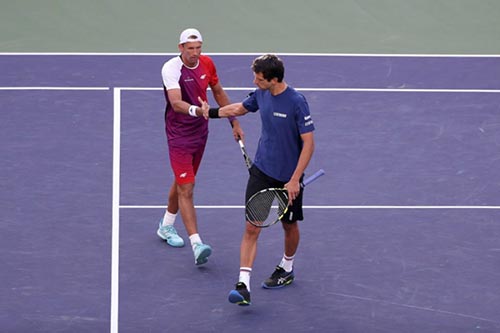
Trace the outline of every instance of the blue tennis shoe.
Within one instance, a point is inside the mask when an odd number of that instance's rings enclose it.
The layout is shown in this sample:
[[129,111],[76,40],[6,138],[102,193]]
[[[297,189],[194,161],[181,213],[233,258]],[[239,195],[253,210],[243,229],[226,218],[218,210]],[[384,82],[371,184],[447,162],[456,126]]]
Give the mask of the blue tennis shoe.
[[195,259],[195,263],[196,265],[200,265],[204,264],[208,261],[208,257],[211,255],[212,251],[211,247],[209,245],[201,243],[195,243],[193,247],[193,250]]
[[165,226],[162,225],[162,220],[160,220],[159,227],[157,231],[157,235],[164,240],[171,246],[174,247],[183,247],[184,245],[184,240],[178,235],[176,230],[173,225],[169,225]]

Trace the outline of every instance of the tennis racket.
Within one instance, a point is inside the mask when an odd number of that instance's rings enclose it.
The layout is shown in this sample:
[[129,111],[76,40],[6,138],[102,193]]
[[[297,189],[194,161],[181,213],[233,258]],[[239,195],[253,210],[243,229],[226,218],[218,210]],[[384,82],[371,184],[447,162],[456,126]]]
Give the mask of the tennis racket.
[[[285,215],[288,210],[288,191],[284,188],[266,188],[252,195],[247,202],[245,212],[247,221],[258,227],[268,227],[276,223]],[[238,142],[247,168],[250,169],[253,163],[247,152],[243,142],[240,138]],[[321,169],[303,181],[300,185],[304,187],[314,181],[325,173],[323,169]]]
[[246,165],[248,169],[249,171],[253,163],[247,152],[245,147],[241,139],[239,139],[238,141],[244,160]]
[[[288,193],[286,188],[266,188],[252,195],[247,202],[245,212],[247,221],[248,221],[255,226],[263,228],[268,227],[280,221],[287,212],[289,207],[288,201]],[[325,174],[324,170],[320,169],[312,175],[306,178],[300,185],[304,187]]]

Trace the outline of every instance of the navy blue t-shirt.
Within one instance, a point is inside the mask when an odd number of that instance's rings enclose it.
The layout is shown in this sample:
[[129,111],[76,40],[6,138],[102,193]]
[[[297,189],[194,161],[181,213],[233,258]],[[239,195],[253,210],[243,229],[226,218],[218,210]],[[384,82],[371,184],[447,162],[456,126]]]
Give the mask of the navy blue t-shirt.
[[248,111],[253,112],[260,110],[260,114],[262,123],[261,131],[261,135],[255,157],[254,164],[263,172],[269,176],[283,182],[288,182],[296,168],[303,144],[300,135],[314,130],[314,125],[310,113],[308,104],[304,96],[288,85],[287,89],[278,95],[274,96],[267,90],[257,89],[243,101],[243,105]]

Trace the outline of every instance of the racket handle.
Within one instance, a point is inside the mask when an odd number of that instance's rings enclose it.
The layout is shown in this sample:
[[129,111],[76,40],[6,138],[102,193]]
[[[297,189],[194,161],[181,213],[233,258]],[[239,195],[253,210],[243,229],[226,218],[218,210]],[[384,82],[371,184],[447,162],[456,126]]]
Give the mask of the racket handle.
[[314,181],[318,178],[324,175],[325,173],[326,172],[322,169],[320,169],[312,175],[306,178],[301,184],[304,187]]
[[253,163],[251,159],[250,158],[247,153],[244,145],[242,140],[240,139],[238,139],[238,143],[240,147],[240,149],[242,153],[244,160],[248,170],[250,171],[250,169]]

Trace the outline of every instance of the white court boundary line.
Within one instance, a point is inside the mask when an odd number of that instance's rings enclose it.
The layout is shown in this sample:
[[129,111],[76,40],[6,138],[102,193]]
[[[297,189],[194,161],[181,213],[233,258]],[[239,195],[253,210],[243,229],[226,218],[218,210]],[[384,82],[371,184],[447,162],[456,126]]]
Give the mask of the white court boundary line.
[[[500,54],[453,54],[439,53],[435,54],[425,53],[420,54],[416,53],[393,53],[395,54],[387,53],[300,53],[288,52],[268,51],[266,52],[203,52],[203,54],[214,56],[259,56],[268,53],[273,53],[282,56],[316,57],[404,57],[431,58],[496,58],[500,57]],[[175,56],[179,54],[178,52],[0,52],[0,56],[4,55],[7,56]]]
[[44,87],[40,86],[38,87],[34,86],[18,87],[10,86],[12,87],[0,87],[0,90],[12,91],[16,91],[18,90],[22,91],[31,90],[38,90],[67,91],[107,91],[111,89],[108,87],[54,87],[48,86]]
[[[406,205],[304,205],[303,209],[413,209],[417,210],[436,209],[476,209],[491,210],[500,209],[500,206],[475,206],[469,205],[465,206],[451,205],[420,205],[416,206]],[[243,205],[195,205],[195,208],[202,209],[242,209],[246,207]],[[121,205],[120,208],[125,209],[166,209],[167,205]]]
[[[298,91],[336,92],[384,92],[407,93],[500,93],[500,89],[434,89],[418,88],[414,89],[406,88],[329,88],[307,87],[293,87]],[[35,90],[60,91],[107,91],[111,89],[110,87],[48,87],[39,86],[11,87],[0,87],[0,90],[11,91]],[[116,87],[121,91],[163,91],[163,88],[153,87]],[[255,87],[224,87],[225,90],[230,91],[251,91],[255,90]]]
[[121,129],[121,90],[118,88],[113,88],[113,163],[112,196],[112,243],[111,282],[111,298],[110,321],[110,333],[118,333],[118,320],[119,298],[119,242],[120,220],[120,169]]
[[[336,92],[380,92],[385,93],[385,92],[408,93],[500,93],[500,89],[427,89],[423,88],[421,89],[399,88],[333,88],[301,87],[294,87],[295,90],[300,91]],[[163,88],[153,87],[120,87],[121,90],[126,91],[163,91]],[[224,90],[231,91],[254,91],[256,87],[224,87]]]

